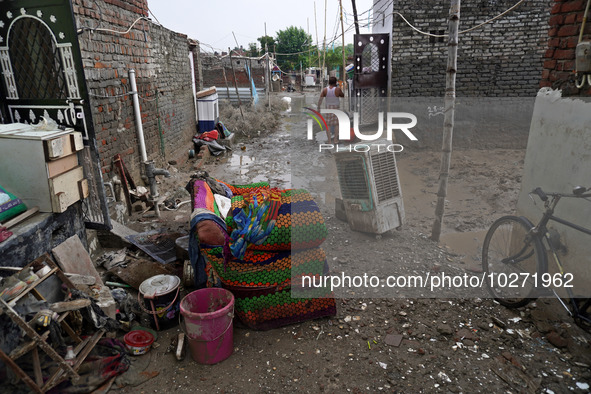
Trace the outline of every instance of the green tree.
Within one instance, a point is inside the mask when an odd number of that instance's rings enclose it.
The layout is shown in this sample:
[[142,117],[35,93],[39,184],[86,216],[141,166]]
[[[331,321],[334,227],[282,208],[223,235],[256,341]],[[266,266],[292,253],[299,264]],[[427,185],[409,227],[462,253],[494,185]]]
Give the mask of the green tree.
[[248,45],[247,56],[253,57],[257,57],[261,54],[259,54],[259,50],[256,43],[249,43]]
[[257,39],[259,41],[261,49],[264,51],[265,49],[265,44],[267,44],[267,48],[270,52],[275,51],[276,43],[275,39],[273,37],[264,35],[266,36],[262,36]]
[[277,32],[277,47],[276,52],[283,55],[276,57],[280,68],[284,71],[298,69],[301,62],[304,67],[307,66],[308,52],[312,47],[312,37],[309,35],[301,28],[291,26],[286,29]]
[[[336,47],[335,45],[334,49],[331,47],[327,48],[326,60],[326,64],[329,69],[342,68],[342,46]],[[353,48],[353,44],[349,44],[345,46],[345,55],[346,59],[354,55]]]

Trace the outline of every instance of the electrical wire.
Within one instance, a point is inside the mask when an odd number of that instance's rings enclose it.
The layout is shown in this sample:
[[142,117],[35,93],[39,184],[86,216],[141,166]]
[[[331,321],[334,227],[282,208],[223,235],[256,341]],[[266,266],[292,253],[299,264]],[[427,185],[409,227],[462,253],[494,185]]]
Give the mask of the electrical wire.
[[[463,34],[477,29],[485,25],[493,22],[498,19],[499,19],[516,8],[526,0],[519,0],[518,2],[508,9],[500,14],[484,22],[470,28],[458,32],[458,34]],[[393,12],[392,15],[397,15],[401,17],[405,23],[418,33],[431,37],[442,38],[448,37],[448,34],[443,34],[443,35],[428,33],[421,30],[412,25],[401,13],[397,12]]]
[[152,12],[150,8],[146,5],[149,12],[154,18],[159,25],[162,26],[163,26],[159,21],[155,14]]
[[134,26],[141,20],[144,20],[151,21],[150,18],[144,17],[140,17],[136,19],[126,31],[120,31],[111,29],[103,28],[96,28],[82,27],[83,30],[87,30],[95,32],[96,31],[106,32],[110,32],[116,34],[125,34],[129,33]]

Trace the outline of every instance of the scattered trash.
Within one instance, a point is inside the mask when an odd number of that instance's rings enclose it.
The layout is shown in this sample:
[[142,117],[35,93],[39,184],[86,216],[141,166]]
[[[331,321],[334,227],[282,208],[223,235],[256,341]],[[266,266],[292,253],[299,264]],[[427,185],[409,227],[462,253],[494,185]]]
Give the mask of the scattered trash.
[[179,333],[177,339],[177,345],[176,349],[175,356],[178,361],[182,361],[185,357],[186,352],[185,351],[185,334],[183,333]]
[[115,267],[124,265],[127,257],[127,249],[125,248],[117,251],[111,251],[104,254],[97,260],[97,264],[104,267],[107,271]]
[[125,238],[130,242],[146,253],[155,260],[163,264],[171,263],[176,260],[175,240],[183,235],[176,233],[169,234],[162,231],[157,231],[153,230],[135,235],[130,235]]
[[491,319],[495,325],[496,324],[499,327],[503,329],[507,328],[506,327],[506,324],[501,320],[494,316],[491,316]]
[[381,368],[386,369],[387,369],[387,364],[382,362],[378,362],[378,364]]
[[385,338],[385,343],[388,345],[396,347],[399,347],[402,341],[403,337],[402,335],[396,334],[388,334]]
[[439,372],[437,376],[438,376],[439,380],[443,383],[450,383],[452,382],[448,375],[442,371],[440,372]]
[[131,355],[138,356],[147,353],[150,349],[154,341],[153,335],[149,332],[142,330],[135,330],[131,331],[124,336],[124,340],[126,347]]

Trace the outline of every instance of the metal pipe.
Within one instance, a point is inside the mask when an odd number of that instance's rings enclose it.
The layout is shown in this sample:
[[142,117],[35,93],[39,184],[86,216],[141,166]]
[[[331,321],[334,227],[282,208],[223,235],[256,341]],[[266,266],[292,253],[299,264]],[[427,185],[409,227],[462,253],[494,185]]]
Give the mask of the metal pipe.
[[158,191],[157,184],[155,177],[160,176],[170,177],[170,174],[167,170],[154,167],[154,161],[145,161],[145,172],[147,177],[150,190],[150,199],[153,203],[155,212],[157,217],[160,217],[160,211],[158,205],[158,199],[159,195]]
[[585,25],[587,20],[588,14],[590,8],[591,2],[591,0],[588,0],[586,6],[584,13],[583,19],[579,36],[578,44],[579,43],[582,41],[584,33]]
[[139,103],[137,87],[136,83],[135,70],[131,69],[129,71],[129,76],[132,92],[130,92],[132,97],[135,117],[136,121],[137,136],[140,148],[141,160],[142,162],[146,162],[148,160],[147,156],[142,123],[140,107]]

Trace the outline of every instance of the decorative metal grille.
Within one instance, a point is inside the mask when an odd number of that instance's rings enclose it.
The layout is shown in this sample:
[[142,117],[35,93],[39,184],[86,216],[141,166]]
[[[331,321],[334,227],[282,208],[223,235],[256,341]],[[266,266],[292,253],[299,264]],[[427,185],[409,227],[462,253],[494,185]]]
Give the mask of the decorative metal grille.
[[400,196],[400,191],[397,176],[397,172],[394,154],[390,152],[383,152],[371,156],[372,167],[374,175],[375,185],[378,198],[378,202],[382,202],[392,198]]
[[13,23],[10,35],[10,46],[9,50],[18,92],[19,98],[24,99],[67,99],[66,85],[60,53],[50,32],[41,22],[33,18],[21,18]]
[[359,157],[354,160],[337,160],[337,167],[339,182],[343,199],[362,200],[370,200],[370,195],[367,180],[367,172],[363,158]]
[[361,94],[360,105],[360,125],[368,125],[372,124],[377,123],[379,119],[378,115],[382,110],[381,104],[383,100],[378,93],[378,89],[374,88],[369,88],[360,90]]
[[378,49],[376,45],[370,42],[363,50],[362,55],[362,72],[376,72],[380,70],[380,62]]

